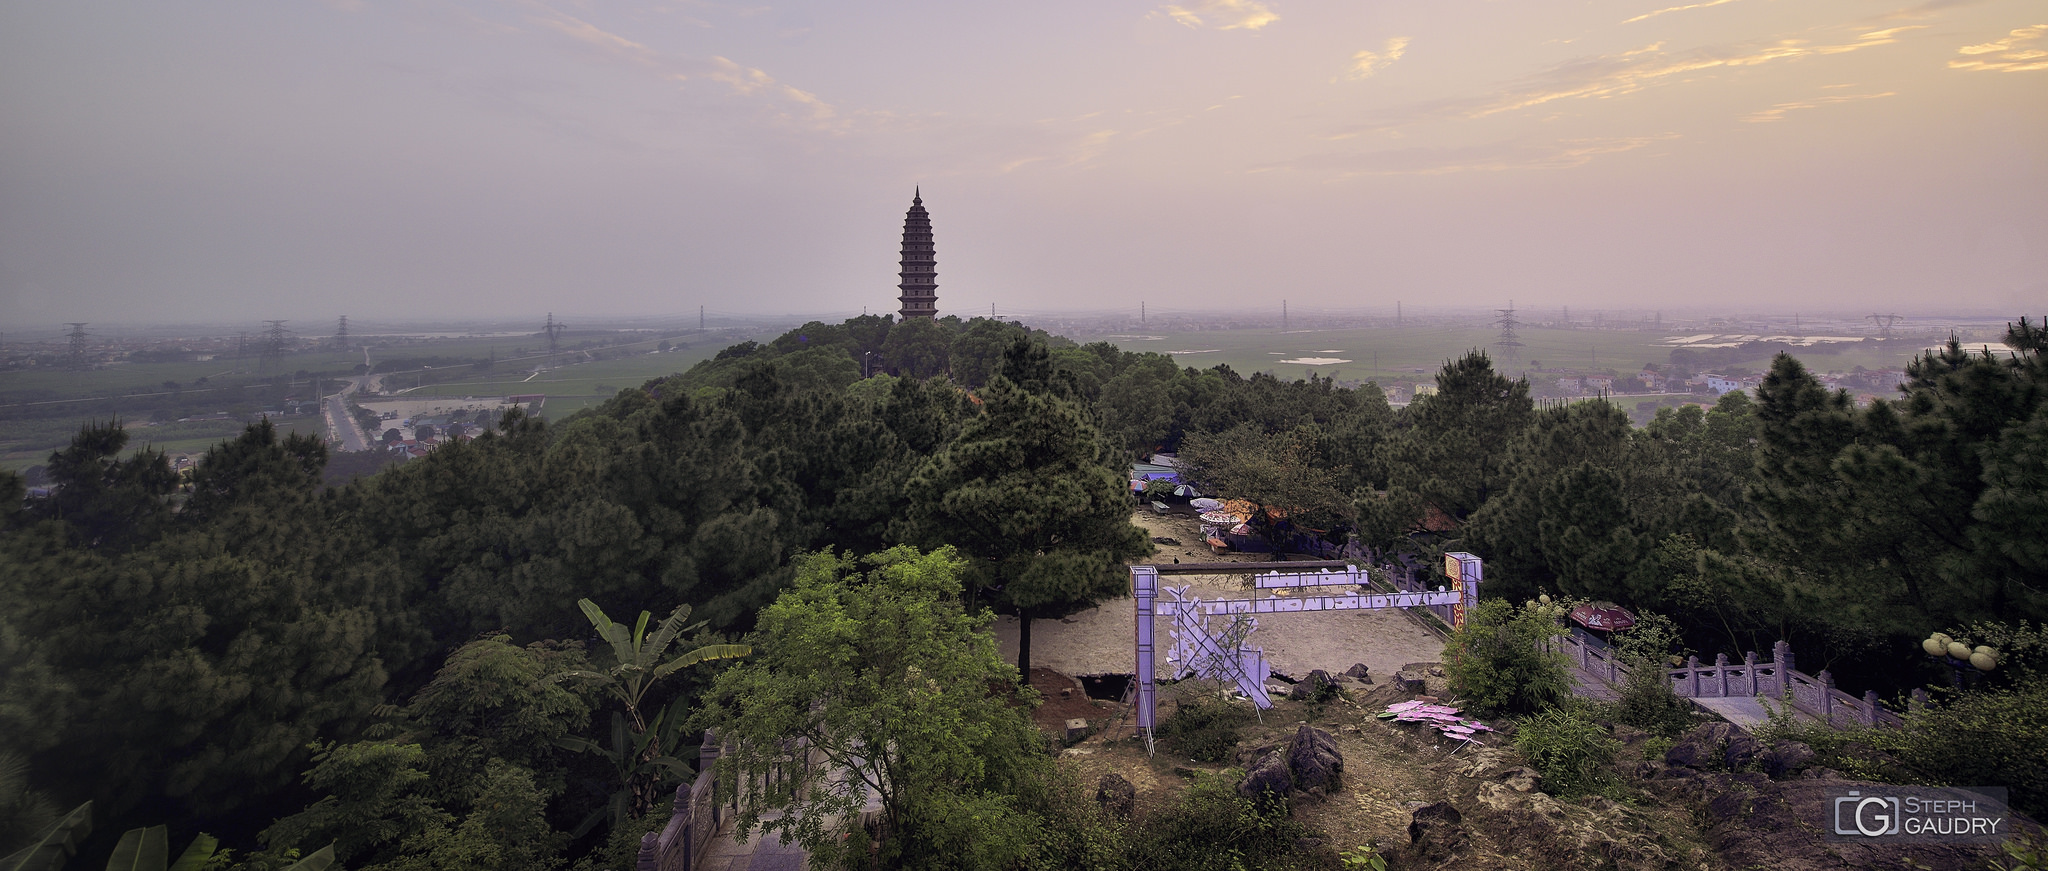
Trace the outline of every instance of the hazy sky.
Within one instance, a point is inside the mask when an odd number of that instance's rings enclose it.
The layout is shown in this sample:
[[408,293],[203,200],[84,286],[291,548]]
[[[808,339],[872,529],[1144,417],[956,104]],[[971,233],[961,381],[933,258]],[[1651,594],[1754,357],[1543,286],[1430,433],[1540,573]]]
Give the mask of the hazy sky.
[[38,2],[0,2],[0,322],[379,318],[473,314],[894,311],[898,234],[916,184],[935,226],[941,313],[1030,315],[1063,310],[1296,306],[1370,309],[1404,303],[1588,307],[1967,308],[2038,314],[2048,295],[2048,8],[2038,0],[1662,0],[1355,2],[1256,0],[828,3],[504,2]]

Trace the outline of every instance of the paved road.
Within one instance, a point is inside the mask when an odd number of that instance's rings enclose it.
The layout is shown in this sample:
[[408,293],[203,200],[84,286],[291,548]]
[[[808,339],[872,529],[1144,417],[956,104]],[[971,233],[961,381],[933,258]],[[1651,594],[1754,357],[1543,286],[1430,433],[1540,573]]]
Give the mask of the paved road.
[[368,440],[355,419],[347,408],[346,397],[355,387],[357,382],[352,381],[339,393],[326,397],[325,404],[326,421],[330,432],[338,435],[342,451],[356,452],[369,450]]

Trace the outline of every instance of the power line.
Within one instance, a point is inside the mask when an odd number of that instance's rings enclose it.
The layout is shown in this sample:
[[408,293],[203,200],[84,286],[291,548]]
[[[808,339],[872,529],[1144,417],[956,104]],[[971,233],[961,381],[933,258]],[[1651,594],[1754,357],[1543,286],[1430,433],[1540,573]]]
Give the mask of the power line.
[[86,342],[87,334],[84,329],[88,322],[67,322],[72,329],[68,335],[69,341],[69,348],[68,367],[75,371],[82,371],[86,369]]
[[259,371],[266,370],[273,364],[281,364],[281,359],[284,352],[287,333],[285,326],[287,320],[265,320],[266,328],[264,335],[263,355],[259,363]]
[[1510,364],[1518,362],[1520,350],[1525,345],[1519,339],[1515,329],[1523,324],[1515,316],[1515,309],[1512,299],[1508,308],[1495,310],[1500,315],[1492,322],[1501,328],[1494,346],[1501,349],[1503,361]]
[[[547,315],[547,321],[544,327],[544,332],[547,338],[549,353],[551,355],[558,353],[558,337],[567,329],[566,324],[556,323],[551,312]],[[700,308],[700,330],[702,316]]]
[[349,347],[348,320],[347,315],[341,315],[339,319],[337,330],[334,337],[334,341],[335,345],[338,349],[345,350]]
[[1864,318],[1879,326],[1881,338],[1890,339],[1893,335],[1892,328],[1897,322],[1905,320],[1904,317],[1894,314],[1883,315],[1873,314]]

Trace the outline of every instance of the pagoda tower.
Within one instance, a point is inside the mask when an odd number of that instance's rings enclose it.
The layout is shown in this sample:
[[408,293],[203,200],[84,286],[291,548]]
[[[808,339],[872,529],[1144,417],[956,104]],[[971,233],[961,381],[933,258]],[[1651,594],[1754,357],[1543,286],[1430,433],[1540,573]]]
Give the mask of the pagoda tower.
[[929,215],[922,205],[921,190],[915,189],[913,203],[906,215],[900,261],[900,319],[906,321],[912,317],[936,318],[936,278],[933,239]]

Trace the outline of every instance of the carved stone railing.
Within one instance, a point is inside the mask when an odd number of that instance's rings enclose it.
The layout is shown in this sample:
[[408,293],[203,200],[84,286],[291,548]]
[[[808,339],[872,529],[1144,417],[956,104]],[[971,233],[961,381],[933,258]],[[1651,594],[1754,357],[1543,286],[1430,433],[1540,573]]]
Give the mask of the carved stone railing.
[[782,754],[770,764],[762,780],[737,786],[730,782],[722,785],[718,765],[726,750],[713,731],[706,730],[700,750],[698,772],[693,780],[677,787],[668,824],[660,831],[643,834],[634,871],[697,871],[712,841],[721,833],[738,813],[741,789],[782,789],[798,783],[804,770],[816,763],[811,746],[799,738],[785,742]]
[[[1745,654],[1741,663],[1731,663],[1726,654],[1718,654],[1712,664],[1702,665],[1697,657],[1689,657],[1686,666],[1666,670],[1674,694],[1689,699],[1765,697],[1771,699],[1788,699],[1794,707],[1831,726],[1897,726],[1903,721],[1880,705],[1876,691],[1867,691],[1860,699],[1835,688],[1832,675],[1826,669],[1813,677],[1797,670],[1789,644],[1781,640],[1773,645],[1773,659],[1761,662],[1754,650]],[[1614,686],[1625,682],[1632,671],[1612,650],[1600,649],[1569,633],[1558,641],[1580,672]],[[1924,697],[1916,692],[1916,700]]]
[[691,782],[677,786],[670,820],[660,833],[650,832],[643,835],[635,864],[635,871],[695,871],[711,841],[730,817],[725,804],[720,802],[717,766],[722,750],[713,732],[707,730],[703,736],[697,775]]

